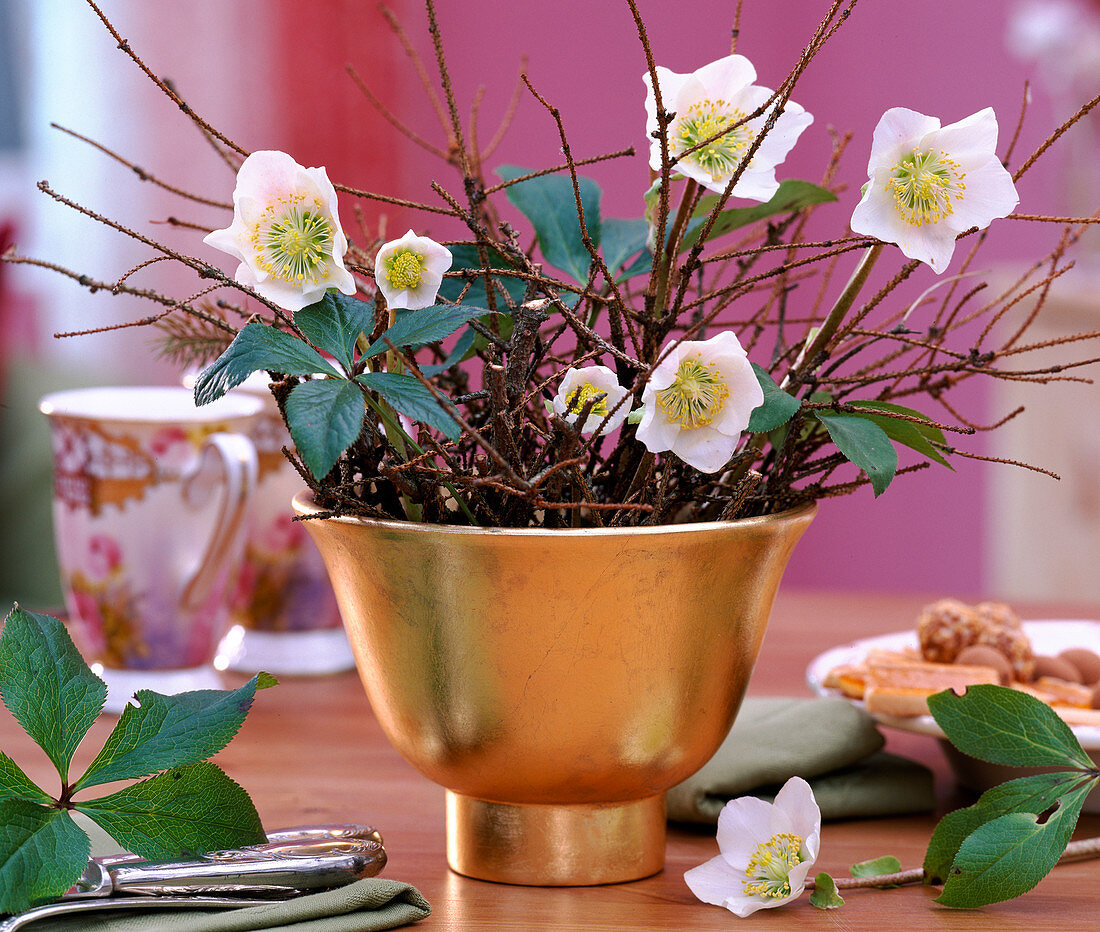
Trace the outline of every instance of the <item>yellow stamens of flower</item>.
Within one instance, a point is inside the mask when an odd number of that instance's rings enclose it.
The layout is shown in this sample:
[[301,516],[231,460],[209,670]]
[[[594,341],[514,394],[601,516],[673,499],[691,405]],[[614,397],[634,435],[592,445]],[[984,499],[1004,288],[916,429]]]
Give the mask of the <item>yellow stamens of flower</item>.
[[730,393],[721,373],[716,365],[703,362],[701,356],[681,359],[672,383],[668,387],[657,392],[657,402],[670,419],[686,430],[708,425],[722,409]]
[[321,203],[302,194],[296,194],[289,197],[280,198],[268,205],[251,229],[250,238],[257,257],[257,265],[273,277],[288,282],[317,281],[328,272],[334,241],[334,225]]
[[424,256],[407,249],[401,250],[386,258],[385,263],[385,274],[391,286],[396,289],[413,289],[420,285],[423,277]]
[[608,415],[607,398],[605,390],[597,387],[588,382],[571,391],[568,400],[568,414],[579,414],[593,397],[602,396],[592,406],[589,416],[596,416],[602,419]]
[[791,870],[804,860],[801,850],[804,839],[791,833],[778,833],[765,842],[758,843],[745,870],[746,879],[743,883],[743,891],[746,895],[774,899],[780,899],[791,894],[789,875]]
[[[694,103],[677,119],[672,128],[670,141],[675,154],[692,148],[715,134],[745,118],[746,114],[722,99],[712,100],[707,99]],[[686,161],[692,161],[711,175],[712,181],[731,175],[752,141],[753,135],[745,124],[725,133],[687,156]]]
[[898,211],[904,222],[914,226],[937,223],[954,212],[953,200],[961,200],[966,187],[960,163],[950,157],[944,151],[915,150],[901,158],[891,171],[891,177],[886,186],[886,191],[892,194]]

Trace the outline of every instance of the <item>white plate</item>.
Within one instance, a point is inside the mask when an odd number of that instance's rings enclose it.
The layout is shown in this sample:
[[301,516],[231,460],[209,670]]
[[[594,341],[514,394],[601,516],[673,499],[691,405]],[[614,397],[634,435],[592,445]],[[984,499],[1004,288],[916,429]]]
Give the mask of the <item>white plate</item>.
[[[830,649],[814,659],[807,669],[807,681],[812,690],[821,696],[841,695],[839,691],[824,687],[824,679],[832,668],[842,665],[860,663],[871,649],[899,650],[918,647],[917,633],[913,630],[863,639]],[[1067,648],[1083,647],[1100,653],[1100,622],[1087,620],[1044,620],[1023,622],[1023,629],[1030,639],[1036,655],[1054,655]],[[914,717],[898,717],[878,714],[873,717],[881,724],[909,732],[944,738],[943,732],[930,715]],[[1072,726],[1072,730],[1086,751],[1100,751],[1100,726]],[[862,708],[863,704],[860,700],[849,700]]]

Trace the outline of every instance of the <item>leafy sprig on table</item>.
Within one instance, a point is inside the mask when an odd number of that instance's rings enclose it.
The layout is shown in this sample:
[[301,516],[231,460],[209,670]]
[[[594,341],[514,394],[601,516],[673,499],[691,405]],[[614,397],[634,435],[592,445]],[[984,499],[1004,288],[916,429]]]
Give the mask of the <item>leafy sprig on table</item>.
[[[233,691],[203,690],[167,696],[141,689],[122,713],[100,752],[79,777],[69,775],[74,752],[101,712],[107,696],[107,685],[88,668],[60,620],[13,607],[0,636],[0,697],[13,716],[51,760],[62,785],[56,797],[36,785],[10,757],[0,751],[0,912],[18,912],[61,895],[78,879],[90,855],[90,839],[69,813],[76,810],[94,821],[127,850],[149,860],[178,858],[200,852],[264,842],[266,836],[248,793],[207,759],[226,746],[242,725],[257,689],[275,685],[276,679],[263,672]],[[74,797],[83,790],[121,780],[139,780],[108,795],[82,800]]]
[[970,686],[962,697],[947,690],[929,698],[930,712],[953,745],[965,754],[994,764],[1059,769],[1020,778],[986,790],[975,805],[947,814],[937,826],[926,853],[924,868],[926,883],[944,883],[943,891],[936,901],[946,906],[975,907],[1016,897],[1030,890],[1052,869],[1066,850],[1086,797],[1100,779],[1100,773],[1069,727],[1048,705],[1019,691],[991,685]]
[[1100,839],[1069,842],[1086,798],[1100,780],[1100,772],[1067,724],[1046,704],[1018,690],[992,685],[969,686],[961,697],[949,689],[929,697],[929,710],[951,744],[966,755],[994,764],[1021,767],[1046,767],[1052,770],[1008,781],[985,791],[974,805],[953,811],[942,818],[931,837],[922,869],[902,871],[896,858],[885,857],[852,866],[853,879],[838,879],[823,872],[816,875],[810,903],[822,909],[838,908],[844,901],[837,890],[858,887],[883,887],[906,883],[944,884],[936,902],[949,907],[974,908],[1018,897],[1034,888],[1064,856],[1100,854]]

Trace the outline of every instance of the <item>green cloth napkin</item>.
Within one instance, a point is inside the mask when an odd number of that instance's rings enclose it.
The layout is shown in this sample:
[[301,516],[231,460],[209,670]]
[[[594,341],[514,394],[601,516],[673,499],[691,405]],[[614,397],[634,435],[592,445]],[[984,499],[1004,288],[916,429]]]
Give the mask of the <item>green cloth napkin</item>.
[[278,930],[282,932],[371,932],[391,929],[421,920],[430,914],[430,906],[420,893],[409,884],[381,878],[368,878],[331,891],[300,896],[290,900],[259,906],[215,911],[188,910],[184,911],[154,910],[137,913],[83,913],[62,919],[45,920],[28,926],[28,932],[255,932],[259,930]]
[[744,701],[733,728],[717,752],[700,771],[668,792],[668,818],[672,821],[714,823],[727,800],[748,794],[770,800],[789,776],[801,776],[810,783],[824,820],[926,812],[935,808],[931,771],[922,765],[881,751],[884,740],[870,716],[843,698],[800,699],[781,697],[749,697]]
[[[382,878],[368,878],[334,890],[300,896],[288,901],[274,901],[269,905],[217,910],[155,910],[135,912],[85,912],[69,917],[45,920],[31,924],[27,932],[255,932],[260,929],[288,932],[372,932],[391,929],[421,920],[430,914],[431,906],[414,887],[406,883]],[[122,849],[98,826],[78,812],[73,816],[90,837],[93,855],[100,856],[121,853]]]

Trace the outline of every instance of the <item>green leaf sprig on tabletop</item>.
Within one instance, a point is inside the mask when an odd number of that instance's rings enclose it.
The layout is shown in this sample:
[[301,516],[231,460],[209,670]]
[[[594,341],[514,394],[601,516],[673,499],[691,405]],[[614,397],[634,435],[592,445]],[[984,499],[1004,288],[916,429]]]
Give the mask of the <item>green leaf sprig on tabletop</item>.
[[885,856],[851,866],[852,880],[819,873],[814,880],[811,905],[830,910],[844,904],[837,890],[886,887],[918,882],[944,886],[935,902],[953,908],[975,908],[1015,898],[1030,891],[1064,858],[1100,857],[1100,838],[1070,841],[1086,797],[1100,782],[1100,771],[1067,725],[1050,706],[1021,691],[994,685],[973,685],[961,696],[948,689],[928,698],[929,711],[956,750],[983,761],[1006,766],[1050,768],[1044,772],[1011,780],[985,791],[974,805],[950,812],[941,819],[931,837],[922,868],[903,870],[895,857]]
[[[81,812],[110,834],[123,848],[149,860],[175,859],[206,851],[264,842],[265,836],[259,817],[246,791],[208,760],[234,738],[252,704],[255,691],[276,684],[274,677],[261,673],[233,691],[204,690],[166,696],[142,689],[125,708],[97,756],[80,775],[70,773],[74,753],[102,711],[108,687],[87,667],[60,620],[14,606],[0,633],[0,698],[14,717],[52,762],[61,782],[56,796],[35,784],[10,756],[0,752],[0,913],[15,913],[59,896],[75,882],[86,865],[90,851],[89,838],[70,813]],[[77,799],[84,790],[123,780],[139,780],[104,796]]]

